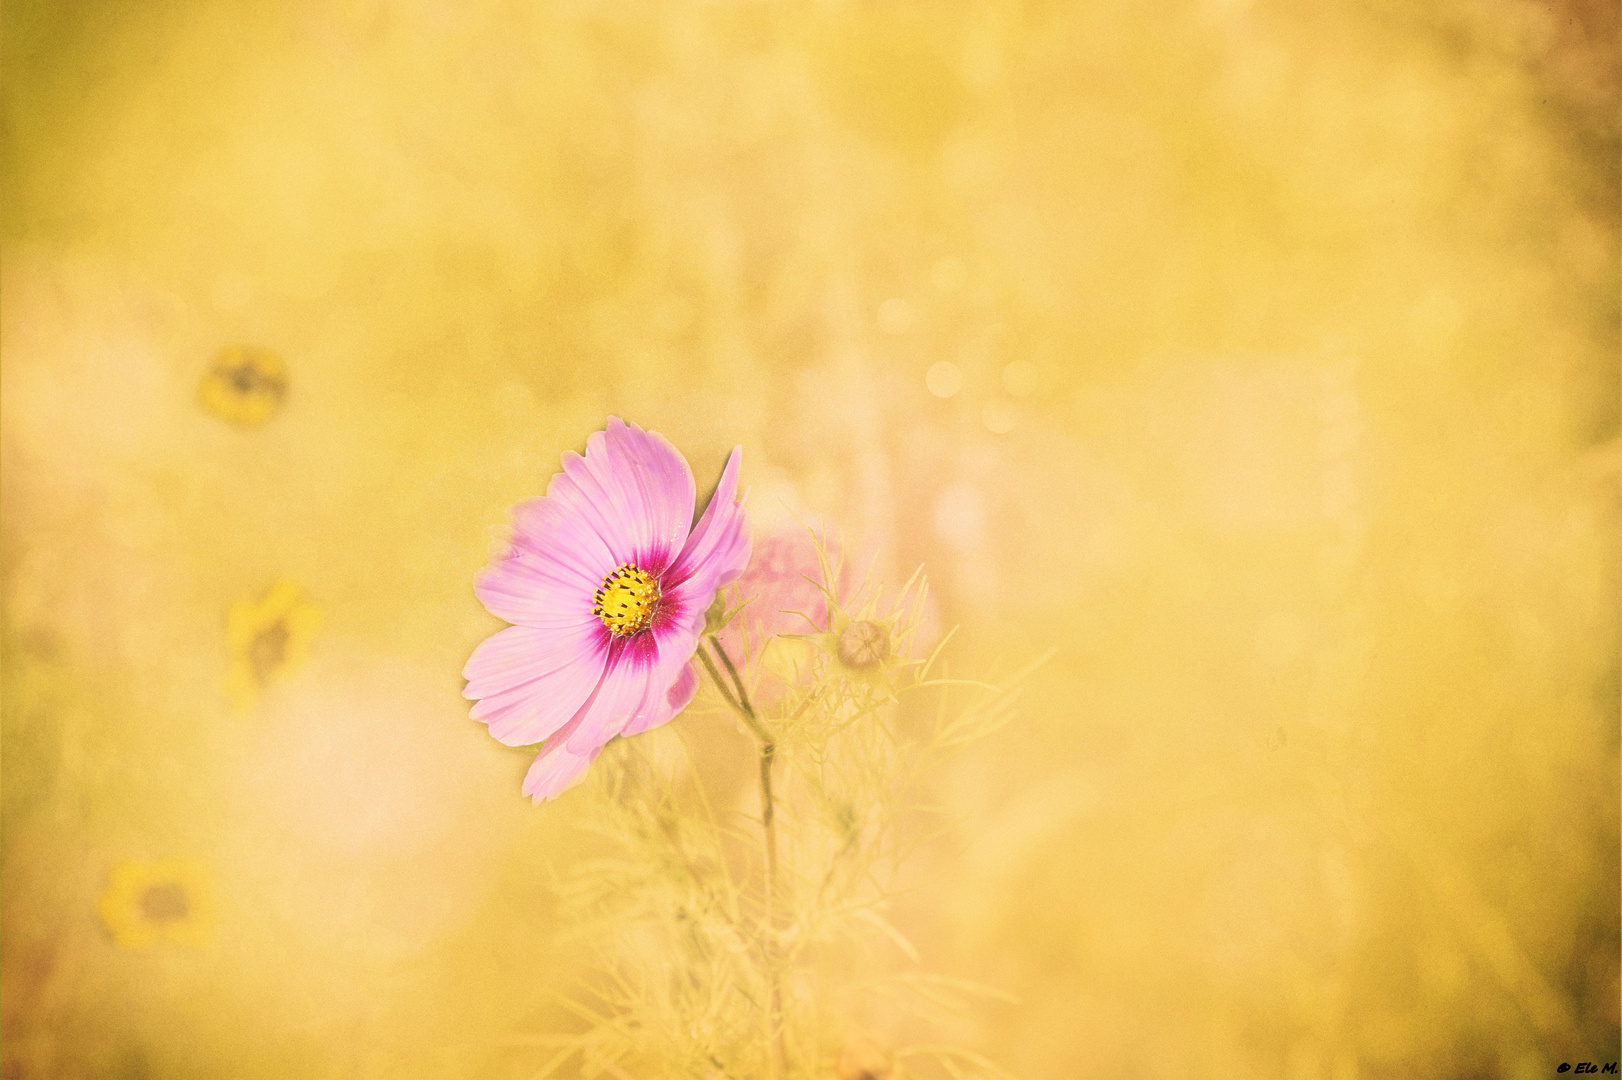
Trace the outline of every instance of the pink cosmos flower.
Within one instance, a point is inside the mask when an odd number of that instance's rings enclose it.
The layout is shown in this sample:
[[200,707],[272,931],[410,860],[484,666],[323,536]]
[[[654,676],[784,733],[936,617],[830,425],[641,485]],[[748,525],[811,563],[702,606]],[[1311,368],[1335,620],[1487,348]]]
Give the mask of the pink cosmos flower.
[[464,668],[465,697],[477,701],[470,712],[502,744],[517,746],[546,741],[524,780],[523,791],[537,802],[553,798],[582,779],[589,765],[614,736],[638,734],[668,721],[690,702],[699,680],[690,662],[716,590],[737,577],[749,561],[750,543],[745,516],[735,494],[742,447],[733,450],[704,514],[694,526],[695,483],[686,461],[663,437],[610,416],[606,430],[589,436],[585,456],[566,453],[544,496],[514,506],[511,546],[478,576],[474,590],[488,610],[512,624],[477,647]]

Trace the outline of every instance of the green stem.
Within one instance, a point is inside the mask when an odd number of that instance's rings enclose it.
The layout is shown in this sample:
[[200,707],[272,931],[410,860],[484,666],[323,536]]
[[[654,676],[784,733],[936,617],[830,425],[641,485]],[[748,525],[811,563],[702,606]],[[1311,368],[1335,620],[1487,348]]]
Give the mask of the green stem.
[[742,719],[759,741],[759,776],[762,799],[762,819],[766,868],[764,889],[766,916],[765,950],[770,991],[767,1021],[767,1029],[772,1047],[772,1075],[777,1077],[782,1067],[783,1045],[780,1023],[782,1000],[775,935],[778,864],[774,817],[774,802],[771,772],[776,750],[776,738],[755,712],[736,668],[717,637],[711,634],[709,644],[732,680],[730,688],[701,643],[697,655],[725,701]]

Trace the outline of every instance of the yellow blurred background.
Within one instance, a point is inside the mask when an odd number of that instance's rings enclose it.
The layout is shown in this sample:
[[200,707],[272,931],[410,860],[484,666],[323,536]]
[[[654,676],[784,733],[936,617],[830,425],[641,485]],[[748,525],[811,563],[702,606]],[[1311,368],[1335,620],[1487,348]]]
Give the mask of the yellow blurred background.
[[[1004,671],[1052,647],[1016,721],[936,777],[953,829],[920,850],[919,881],[894,914],[933,970],[1008,990],[953,1037],[1023,1078],[1533,1078],[1618,1055],[1618,22],[1605,0],[860,3],[458,3],[447,0],[59,4],[4,3],[3,552],[3,1077],[523,1077],[539,1066],[521,1039],[560,1020],[547,995],[579,978],[579,958],[558,943],[548,865],[576,853],[569,798],[533,809],[517,790],[527,762],[467,718],[459,671],[473,647],[497,627],[470,588],[505,520],[611,412],[666,434],[708,489],[739,442],[758,534],[793,511],[835,524],[897,582],[924,562],[961,671]],[[747,802],[748,742],[716,725],[712,782]],[[255,628],[286,615],[286,635],[255,653]]]

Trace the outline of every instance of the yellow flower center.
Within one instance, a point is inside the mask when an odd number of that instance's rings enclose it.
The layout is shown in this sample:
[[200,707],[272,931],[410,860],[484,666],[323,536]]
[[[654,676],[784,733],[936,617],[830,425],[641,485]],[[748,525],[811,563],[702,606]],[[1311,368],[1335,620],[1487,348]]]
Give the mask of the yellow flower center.
[[658,583],[653,576],[633,564],[625,564],[610,573],[596,592],[593,613],[597,615],[615,637],[624,637],[633,635],[647,628],[651,622],[661,596]]
[[161,923],[184,919],[189,913],[189,906],[183,889],[175,882],[163,882],[146,887],[140,898],[139,905],[143,916],[150,922]]
[[284,621],[277,621],[256,634],[248,648],[248,658],[254,672],[255,678],[261,687],[268,685],[271,679],[285,664],[290,635]]
[[249,427],[257,426],[268,420],[280,407],[287,393],[286,370],[281,358],[271,351],[252,346],[236,345],[223,349],[199,386],[199,400],[205,409],[230,422]]

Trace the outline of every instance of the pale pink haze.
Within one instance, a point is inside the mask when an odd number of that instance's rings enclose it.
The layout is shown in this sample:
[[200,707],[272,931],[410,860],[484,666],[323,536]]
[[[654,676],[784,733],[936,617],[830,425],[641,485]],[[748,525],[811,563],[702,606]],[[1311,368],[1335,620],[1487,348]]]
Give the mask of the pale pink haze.
[[[637,734],[666,723],[688,704],[697,688],[698,675],[691,662],[715,591],[737,577],[749,562],[750,538],[737,487],[742,447],[732,450],[714,495],[695,526],[695,481],[685,459],[663,437],[611,416],[607,428],[588,437],[585,455],[566,453],[544,496],[514,506],[511,545],[478,576],[474,591],[489,611],[514,625],[493,634],[474,651],[463,671],[472,714],[501,743],[517,747],[546,741],[523,782],[523,791],[538,802],[556,796],[579,781],[606,744],[616,736]],[[598,615],[601,591],[622,602],[604,606],[631,613]],[[639,589],[634,595],[609,580],[616,573]]]
[[[766,639],[776,635],[813,633],[829,628],[823,564],[818,555],[819,542],[829,560],[836,602],[858,607],[871,585],[862,567],[871,568],[873,552],[857,557],[842,557],[842,541],[826,532],[815,536],[797,522],[766,529],[756,541],[748,568],[733,582],[737,597],[747,604],[719,638],[734,659],[745,655],[746,649],[757,655]],[[926,596],[917,612],[919,624],[913,640],[913,648],[927,650],[940,638],[939,616],[933,597]],[[880,590],[878,610],[888,614],[897,598]]]
[[[734,659],[757,653],[767,638],[783,634],[812,634],[827,627],[827,600],[820,586],[825,575],[818,554],[818,539],[797,523],[765,529],[755,540],[749,565],[733,583],[738,598],[747,602],[740,613],[721,634],[721,641]],[[848,593],[849,567],[842,567],[836,574],[836,596]],[[839,541],[825,535],[821,540],[831,562],[839,559]]]

